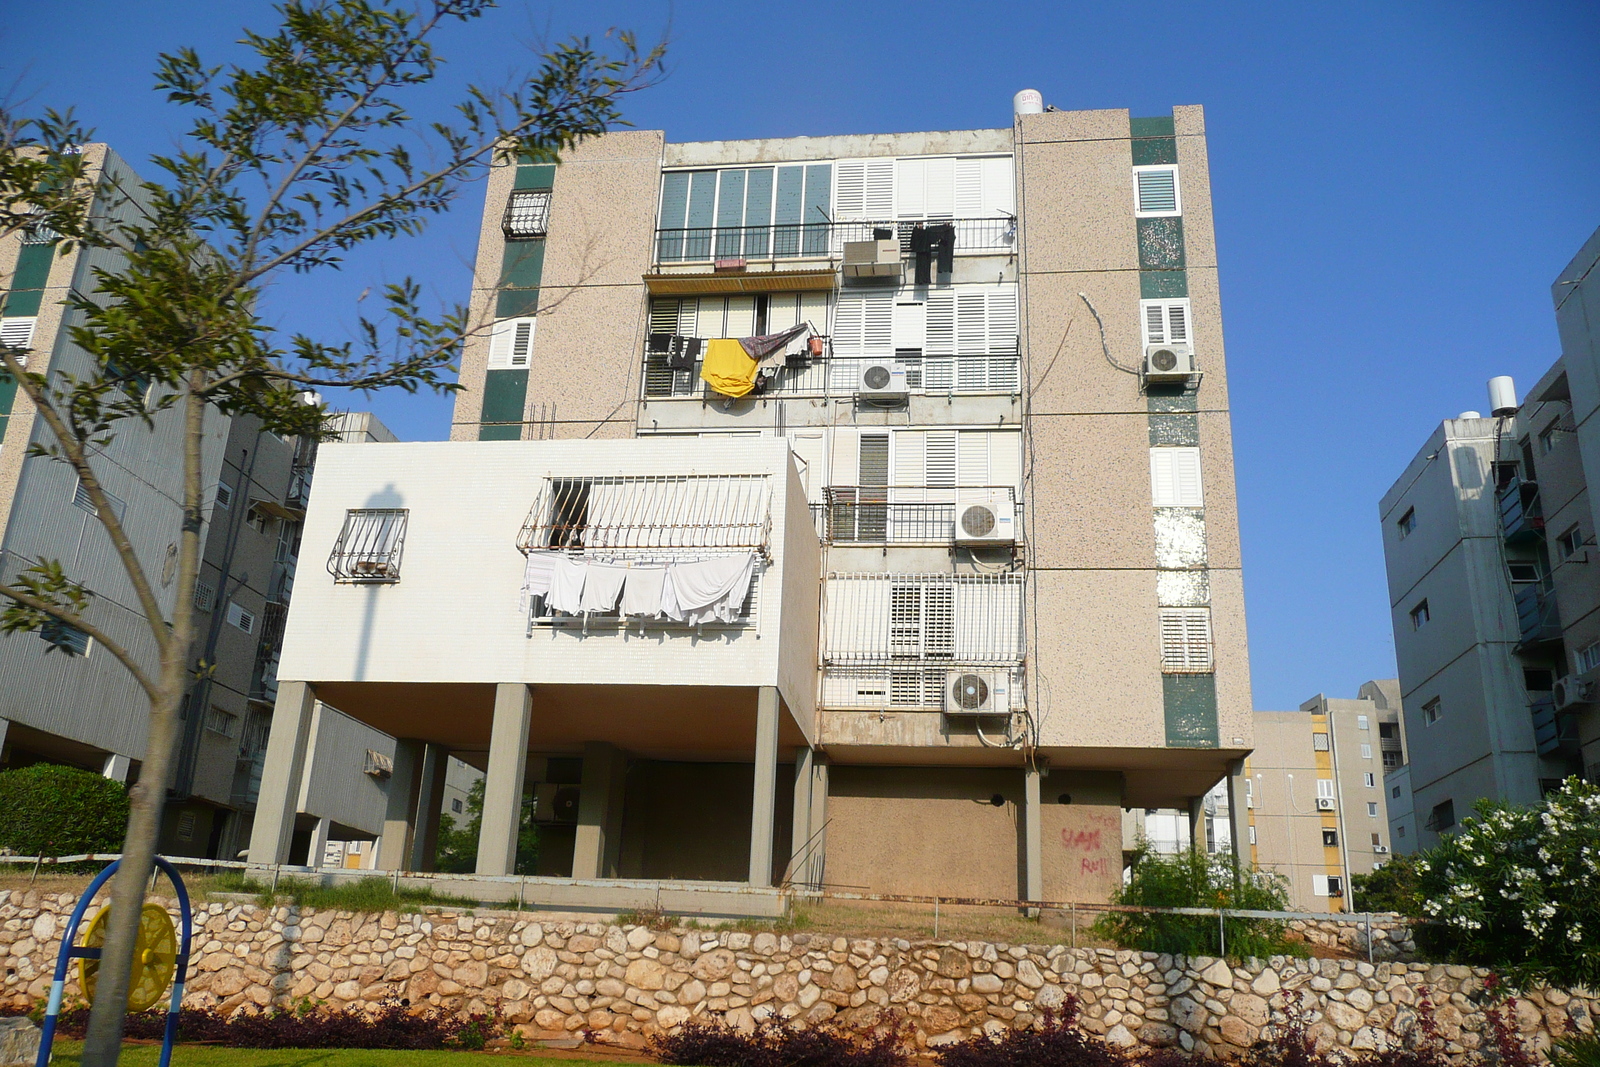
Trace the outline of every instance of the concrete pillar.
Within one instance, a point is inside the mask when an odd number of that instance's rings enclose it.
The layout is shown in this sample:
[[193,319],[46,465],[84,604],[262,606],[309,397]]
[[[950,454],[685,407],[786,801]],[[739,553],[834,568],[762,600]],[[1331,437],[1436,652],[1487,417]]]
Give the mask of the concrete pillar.
[[126,783],[131,767],[131,757],[111,752],[105,759],[102,773],[104,777],[119,782]]
[[416,811],[417,795],[421,781],[419,771],[424,742],[397,738],[392,773],[387,781],[386,810],[380,838],[375,848],[377,868],[384,870],[400,870],[407,869]]
[[574,838],[573,878],[590,878],[617,877],[620,856],[622,812],[626,770],[626,754],[616,746],[603,742],[587,742],[584,748],[578,821]]
[[[531,712],[531,695],[525,683],[501,683],[497,687],[485,786],[485,798],[476,868],[479,875],[505,875],[513,873],[520,822]],[[432,817],[437,818],[436,805]]]
[[0,717],[0,757],[3,757],[4,753],[6,736],[10,725],[10,721]]
[[806,882],[803,872],[807,865],[810,847],[811,821],[810,807],[814,780],[814,752],[807,746],[799,750],[796,756],[791,841],[791,855],[786,874],[786,880],[792,884],[804,886]]
[[315,692],[309,683],[279,681],[277,694],[252,831],[249,855],[252,863],[282,863],[287,861],[293,833],[311,725],[316,704]]
[[319,818],[313,830],[307,855],[307,865],[314,868],[324,866],[326,850],[330,837],[332,822],[331,818]]
[[1227,780],[1227,790],[1232,851],[1237,863],[1237,870],[1242,872],[1250,869],[1252,864],[1248,838],[1249,826],[1244,783],[1245,771],[1245,761],[1241,759],[1234,762],[1230,768]]
[[749,869],[749,883],[754,886],[770,886],[772,881],[773,843],[778,748],[779,696],[776,687],[763,686],[758,689],[757,705],[754,780]]
[[1041,788],[1042,770],[1036,763],[1024,767],[1023,834],[1025,882],[1024,899],[1033,901],[1044,900],[1043,881]]
[[829,787],[829,765],[826,757],[820,754],[813,754],[812,779],[810,795],[810,828],[811,852],[807,860],[806,884],[820,889],[825,882]]
[[417,775],[418,787],[415,793],[411,835],[411,870],[422,872],[434,872],[439,828],[449,753],[443,746],[428,744],[423,747]]
[[1204,855],[1206,848],[1204,796],[1191,798],[1188,811],[1189,816],[1191,845],[1195,849]]

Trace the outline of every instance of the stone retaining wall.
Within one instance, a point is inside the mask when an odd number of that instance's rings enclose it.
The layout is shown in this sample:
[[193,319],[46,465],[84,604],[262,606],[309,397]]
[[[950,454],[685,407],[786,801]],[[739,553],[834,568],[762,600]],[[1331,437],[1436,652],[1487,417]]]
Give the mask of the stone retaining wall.
[[[1485,973],[1465,967],[1347,960],[1251,960],[1238,968],[1213,958],[1036,946],[673,929],[536,919],[509,912],[357,913],[207,902],[197,907],[194,952],[186,1004],[230,1011],[316,999],[331,1008],[365,1007],[396,998],[468,1012],[497,1012],[530,1039],[570,1037],[589,1030],[605,1041],[638,1048],[651,1033],[718,1014],[743,1027],[769,1015],[865,1024],[884,1008],[906,1014],[922,1046],[938,1046],[978,1032],[1031,1025],[1070,995],[1080,1000],[1083,1026],[1120,1046],[1139,1042],[1226,1054],[1250,1045],[1293,995],[1304,999],[1324,1040],[1357,1049],[1397,1044],[1414,1024],[1416,1004],[1426,995],[1454,1052],[1481,1042],[1485,1023],[1478,999]],[[5,975],[0,1001],[21,1008],[45,998],[71,894],[0,893],[0,962]],[[1541,989],[1518,1004],[1517,1025],[1540,1048],[1569,1027],[1592,1032],[1600,997]]]

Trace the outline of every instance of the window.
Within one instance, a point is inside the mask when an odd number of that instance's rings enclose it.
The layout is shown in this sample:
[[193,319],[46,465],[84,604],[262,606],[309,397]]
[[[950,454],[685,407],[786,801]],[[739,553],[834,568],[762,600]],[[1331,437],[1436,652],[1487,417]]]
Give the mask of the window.
[[1366,788],[1375,788],[1375,775],[1371,772],[1366,772],[1363,776],[1363,783]]
[[1403,824],[1396,827],[1395,836],[1398,838],[1402,838],[1406,837],[1406,828]]
[[54,649],[71,656],[87,656],[91,643],[91,638],[86,632],[59,620],[48,619],[42,623],[37,631],[41,639],[50,644]]
[[451,803],[451,811],[458,814],[463,811],[463,803],[461,799],[457,798],[452,798]]
[[1334,780],[1320,777],[1317,781],[1317,795],[1318,799],[1323,799],[1330,800],[1334,798]]
[[176,836],[181,840],[187,841],[192,840],[196,826],[197,819],[196,812],[191,809],[179,812],[176,827]]
[[1342,881],[1340,876],[1327,876],[1328,897],[1342,897]]
[[1530,561],[1508,561],[1508,569],[1510,581],[1515,584],[1535,583],[1540,580],[1539,568],[1536,562]]
[[1382,846],[1381,835],[1376,832],[1371,833],[1371,844],[1374,848],[1378,848]]
[[408,516],[408,509],[349,509],[340,534],[331,552],[327,566],[330,573],[339,581],[366,583],[397,582],[400,577],[400,567]]
[[1575,654],[1576,670],[1580,673],[1586,672],[1600,665],[1600,641],[1596,641],[1579,648]]
[[1322,842],[1324,847],[1338,847],[1338,837],[1336,829],[1325,829],[1322,830]]
[[1438,832],[1454,826],[1456,821],[1452,799],[1447,799],[1433,807],[1426,825],[1428,829]]
[[1363,731],[1367,731],[1370,729],[1369,718],[1367,715],[1358,715],[1357,720],[1358,730]]
[[1144,345],[1187,343],[1191,340],[1190,321],[1190,301],[1186,299],[1171,300],[1141,300],[1141,309]]
[[1160,610],[1159,615],[1161,637],[1161,664],[1163,673],[1207,673],[1213,669],[1210,608],[1196,608],[1168,608]]
[[1247,810],[1255,808],[1255,801],[1253,789],[1253,780],[1247,777],[1244,782],[1245,786],[1245,797]]
[[392,777],[394,768],[392,756],[375,750],[367,749],[364,755],[363,773],[378,779],[387,779]]
[[1198,508],[1203,506],[1200,450],[1194,447],[1157,447],[1150,450],[1150,459],[1153,493],[1153,507],[1183,507]]
[[194,602],[196,609],[202,612],[211,612],[214,606],[216,591],[213,586],[197,580],[194,593]]
[[[75,484],[73,499],[73,504],[92,515],[98,515],[98,511],[93,503],[89,492],[80,479]],[[102,485],[101,490],[111,508],[114,515],[119,522],[123,519],[126,508],[125,502],[114,494],[110,492]]]
[[1133,168],[1136,197],[1136,217],[1174,216],[1181,214],[1181,203],[1177,167],[1169,165]]
[[1380,722],[1379,727],[1379,731],[1380,739],[1391,740],[1398,740],[1398,723],[1390,722]]
[[204,724],[206,730],[228,738],[236,737],[238,733],[238,716],[217,706],[213,706],[208,709]]
[[1397,751],[1384,751],[1382,754],[1382,763],[1385,770],[1393,769],[1401,766],[1401,754]]
[[1329,896],[1329,884],[1330,880],[1327,875],[1319,874],[1312,874],[1312,891],[1314,896],[1323,897]]
[[1573,556],[1582,548],[1583,540],[1580,526],[1575,524],[1557,538],[1557,555],[1559,560],[1565,560]]
[[1375,818],[1378,817],[1378,806],[1376,802],[1369,802],[1367,804],[1367,814],[1371,817]]
[[1394,798],[1399,798],[1401,795],[1401,789],[1398,785],[1393,787],[1392,788],[1391,793]]
[[219,481],[215,489],[214,498],[216,506],[226,510],[231,506],[233,495],[233,488],[225,482]]
[[244,608],[236,602],[230,602],[227,609],[226,617],[229,624],[247,634],[252,634],[256,626],[256,617],[254,613]]
[[508,202],[502,225],[504,235],[509,239],[545,237],[547,233],[551,190],[519,190],[512,193]]
[[1413,630],[1417,630],[1428,623],[1431,617],[1427,600],[1425,598],[1409,612]]
[[1425,724],[1430,726],[1437,722],[1441,715],[1440,698],[1435,698],[1424,703],[1422,707],[1422,712]]
[[530,365],[531,349],[537,325],[536,317],[502,319],[495,323],[492,330],[489,355],[487,365],[487,370],[525,369]]
[[1255,825],[1248,826],[1248,840],[1251,845],[1257,844],[1257,833]]
[[30,347],[34,328],[36,321],[36,317],[12,317],[0,319],[0,345],[14,349],[26,349]]
[[1365,744],[1365,743],[1360,746],[1362,758],[1368,760],[1372,759],[1372,748],[1370,744]]
[[1324,752],[1330,750],[1330,742],[1328,733],[1318,732],[1314,732],[1312,738],[1314,751]]
[[1416,520],[1414,508],[1409,508],[1397,521],[1398,538],[1402,540],[1409,536],[1416,527]]

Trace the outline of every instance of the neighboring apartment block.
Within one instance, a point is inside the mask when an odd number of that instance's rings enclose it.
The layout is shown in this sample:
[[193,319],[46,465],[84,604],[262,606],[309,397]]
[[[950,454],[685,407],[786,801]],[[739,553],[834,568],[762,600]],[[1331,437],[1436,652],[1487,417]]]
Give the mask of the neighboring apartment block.
[[1289,881],[1292,907],[1313,911],[1351,911],[1350,877],[1369,873],[1384,863],[1392,850],[1384,777],[1385,767],[1404,764],[1398,680],[1364,682],[1355,699],[1330,698],[1320,694],[1290,712],[1257,711],[1255,717],[1255,750],[1246,760],[1246,806],[1249,855],[1255,867],[1283,875]]
[[[1251,749],[1251,715],[1224,354],[1202,109],[1134,119],[1125,111],[1047,112],[1025,106],[1010,128],[670,144],[660,131],[616,132],[583,144],[558,165],[526,160],[494,169],[488,187],[471,308],[486,330],[465,351],[451,444],[343,452],[308,514],[307,551],[332,552],[332,571],[292,613],[272,742],[288,770],[301,755],[292,728],[316,697],[398,738],[413,765],[444,749],[488,771],[480,872],[501,874],[524,792],[545,826],[539,873],[806,882],[879,891],[1099,900],[1120,881],[1122,808],[1192,808]],[[553,550],[591,567],[755,555],[748,603],[713,629],[619,615],[617,604],[571,616],[537,592],[516,606],[525,563]],[[417,802],[390,812],[414,843],[379,863],[426,856]],[[257,822],[254,857],[280,856],[283,827]],[[469,584],[475,609],[459,617],[444,591]],[[782,335],[757,357],[735,339]],[[348,552],[361,539],[383,559]]]
[[[1600,399],[1600,356],[1595,337],[1592,271],[1600,251],[1598,232],[1554,285],[1564,353],[1518,404],[1510,378],[1490,382],[1490,417],[1472,411],[1442,423],[1380,503],[1409,760],[1389,781],[1397,848],[1406,851],[1432,846],[1484,796],[1529,805],[1568,774],[1600,777],[1600,578],[1595,549],[1596,502],[1587,488],[1600,473],[1600,423],[1592,418]],[[1401,838],[1401,826],[1413,826],[1410,839]]]

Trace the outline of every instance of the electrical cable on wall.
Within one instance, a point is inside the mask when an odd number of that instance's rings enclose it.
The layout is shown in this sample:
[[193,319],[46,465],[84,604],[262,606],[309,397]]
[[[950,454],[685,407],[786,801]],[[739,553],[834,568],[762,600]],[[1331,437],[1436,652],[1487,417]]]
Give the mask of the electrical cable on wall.
[[1136,367],[1127,367],[1117,362],[1111,353],[1106,338],[1103,321],[1098,311],[1085,293],[1080,291],[1078,295],[1088,308],[1095,319],[1098,327],[1102,351],[1105,360],[1114,368],[1120,371],[1137,376],[1142,372]]

